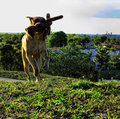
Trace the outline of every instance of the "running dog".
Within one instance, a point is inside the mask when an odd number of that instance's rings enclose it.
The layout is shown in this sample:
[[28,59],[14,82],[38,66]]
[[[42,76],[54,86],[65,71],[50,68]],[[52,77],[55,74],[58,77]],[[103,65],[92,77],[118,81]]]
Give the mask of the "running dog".
[[29,65],[31,65],[34,73],[33,73],[36,79],[36,83],[37,82],[41,79],[40,72],[41,65],[43,64],[46,69],[48,69],[49,65],[49,61],[47,49],[46,42],[47,35],[51,34],[50,33],[50,26],[52,25],[52,21],[54,21],[63,18],[63,16],[61,15],[56,17],[50,18],[50,14],[47,14],[45,19],[42,17],[26,17],[30,19],[30,21],[31,25],[25,29],[26,33],[23,37],[22,40],[22,49],[21,47],[22,53],[22,58],[23,62],[24,70],[27,76],[27,80],[30,81],[29,69]]

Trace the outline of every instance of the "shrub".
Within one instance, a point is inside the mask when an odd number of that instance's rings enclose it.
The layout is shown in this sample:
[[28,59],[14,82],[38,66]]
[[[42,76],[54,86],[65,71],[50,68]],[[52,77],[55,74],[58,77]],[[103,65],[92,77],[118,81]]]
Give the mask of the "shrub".
[[48,38],[48,42],[46,43],[48,43],[48,47],[59,47],[66,46],[67,42],[67,35],[62,31],[58,31],[60,32],[55,32],[51,34]]
[[95,56],[95,60],[94,60],[97,64],[98,62],[98,68],[102,70],[106,70],[108,66],[110,59],[110,53],[109,55],[110,51],[107,47],[100,48],[102,47],[98,48],[97,49],[97,54]]
[[111,64],[113,64],[114,67],[118,70],[120,70],[120,56],[118,55],[114,56],[112,56],[111,61],[110,60]]
[[3,43],[1,43],[0,48],[0,63],[1,67],[5,70],[23,70],[23,67],[21,55],[21,38],[23,37],[24,33],[16,34],[18,33],[13,33],[11,34],[6,34],[4,35],[3,33],[3,37],[2,40],[3,38]]
[[73,44],[71,46],[71,44],[67,46],[64,48],[58,50],[60,51],[55,50],[51,51],[49,51],[50,62],[50,66],[48,71],[46,72],[53,75],[66,76],[70,77],[74,77],[78,78],[79,77],[83,77],[88,78],[94,81],[97,81],[97,78],[98,72],[97,72],[95,64],[91,61],[91,56],[88,54],[86,54],[80,51],[80,49]]

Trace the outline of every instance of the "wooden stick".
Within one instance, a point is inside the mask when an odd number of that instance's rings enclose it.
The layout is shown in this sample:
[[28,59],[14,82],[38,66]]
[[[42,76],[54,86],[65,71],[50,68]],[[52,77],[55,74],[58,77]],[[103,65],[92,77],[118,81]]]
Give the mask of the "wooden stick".
[[47,22],[50,22],[58,20],[63,18],[63,15],[58,16],[54,17],[48,19]]

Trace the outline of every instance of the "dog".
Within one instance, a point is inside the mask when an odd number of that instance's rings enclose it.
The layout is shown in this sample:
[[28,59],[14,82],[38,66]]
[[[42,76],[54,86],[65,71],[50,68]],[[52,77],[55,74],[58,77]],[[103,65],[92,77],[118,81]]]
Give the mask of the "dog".
[[46,20],[42,17],[26,17],[30,19],[30,21],[31,25],[25,29],[26,33],[23,37],[22,40],[22,46],[21,50],[22,54],[22,58],[24,70],[27,76],[27,80],[30,81],[29,69],[29,65],[31,65],[33,70],[33,74],[35,77],[37,82],[41,79],[40,72],[41,65],[43,64],[46,69],[50,68],[49,67],[49,59],[47,50],[46,41],[47,35],[51,34],[50,33],[50,26],[52,25],[52,21],[54,21],[63,18],[63,15],[59,16],[51,18],[50,19],[50,14],[47,14],[46,16]]

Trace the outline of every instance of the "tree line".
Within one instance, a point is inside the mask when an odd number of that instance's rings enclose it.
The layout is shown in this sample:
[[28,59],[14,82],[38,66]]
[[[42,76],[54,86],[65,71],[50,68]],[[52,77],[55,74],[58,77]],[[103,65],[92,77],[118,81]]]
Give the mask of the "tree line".
[[[58,31],[60,32],[55,32],[51,33],[47,40],[47,45],[50,50],[49,49],[50,63],[50,68],[48,71],[42,70],[43,72],[55,75],[58,75],[76,77],[89,76],[89,78],[94,79],[97,77],[95,74],[98,74],[97,71],[102,70],[107,70],[107,68],[112,69],[118,69],[119,71],[119,67],[117,67],[120,61],[119,56],[113,57],[111,58],[109,54],[112,45],[115,44],[115,45],[120,44],[120,40],[113,37],[108,37],[105,35],[100,36],[100,37],[96,35],[95,36],[91,38],[90,36],[86,35],[80,36],[82,35],[71,34],[67,34],[62,31]],[[21,40],[23,36],[26,33],[0,33],[0,66],[5,70],[12,70],[23,71],[23,68],[21,54]],[[98,52],[94,61],[91,61],[92,54],[90,53],[86,54],[80,51],[80,49],[86,49],[89,47],[97,47]],[[60,52],[50,49],[54,47],[55,47],[59,48]],[[104,43],[108,45],[105,49],[102,45]],[[96,67],[95,63],[98,63],[98,66]],[[114,50],[116,49],[111,49]]]
[[26,33],[0,33],[0,59],[1,67],[5,70],[23,70],[22,66],[21,55],[21,40],[23,36]]

